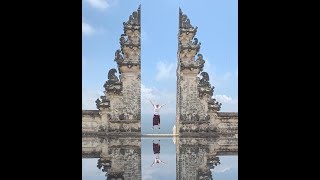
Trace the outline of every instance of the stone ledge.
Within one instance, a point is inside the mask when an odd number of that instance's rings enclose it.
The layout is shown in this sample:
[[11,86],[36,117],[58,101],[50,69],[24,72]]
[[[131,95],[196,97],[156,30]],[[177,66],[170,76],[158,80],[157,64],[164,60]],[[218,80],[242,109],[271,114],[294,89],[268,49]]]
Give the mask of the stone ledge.
[[112,120],[108,122],[113,123],[127,123],[125,124],[134,123],[140,123],[140,120]]
[[200,137],[204,138],[209,137],[215,138],[220,136],[219,135],[218,133],[214,133],[198,132],[183,132],[178,135],[181,137],[185,137],[183,138],[188,137],[192,137],[192,138],[196,137]]
[[217,112],[218,116],[221,117],[238,117],[238,112]]
[[180,124],[208,124],[211,122],[207,121],[180,121]]
[[139,137],[141,136],[141,132],[131,132],[133,133],[127,132],[122,132],[118,133],[114,132],[110,132],[106,134],[103,134],[107,137],[112,136],[118,136],[116,137],[120,136],[118,137],[123,136],[135,137]]
[[100,156],[101,152],[95,151],[91,151],[93,152],[82,152],[82,158],[100,158]]
[[100,116],[99,111],[100,110],[82,110],[82,115],[89,115]]

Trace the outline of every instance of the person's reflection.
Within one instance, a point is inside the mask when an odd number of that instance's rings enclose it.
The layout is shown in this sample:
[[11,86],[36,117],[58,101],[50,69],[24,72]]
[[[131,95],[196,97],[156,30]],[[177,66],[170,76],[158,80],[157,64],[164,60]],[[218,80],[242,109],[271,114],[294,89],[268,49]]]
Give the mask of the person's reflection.
[[160,141],[159,139],[157,143],[154,142],[154,139],[153,141],[153,150],[155,157],[155,158],[151,166],[151,167],[156,164],[161,164],[159,163],[163,164],[167,164],[161,160],[160,160],[159,156],[160,152]]

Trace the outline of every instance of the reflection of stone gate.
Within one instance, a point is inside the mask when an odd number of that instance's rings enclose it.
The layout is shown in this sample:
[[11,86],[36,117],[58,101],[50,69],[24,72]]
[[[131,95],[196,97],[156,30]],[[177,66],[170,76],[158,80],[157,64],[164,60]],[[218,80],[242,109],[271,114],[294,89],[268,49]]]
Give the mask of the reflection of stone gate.
[[[221,134],[215,137],[197,138],[199,137],[187,137],[183,138],[179,137],[175,138],[176,150],[176,180],[212,179],[212,171],[215,167],[220,165],[220,161],[219,156],[232,155],[238,155],[238,138],[235,134],[221,135]],[[141,140],[139,136],[138,138],[126,137],[120,138],[115,136],[103,138],[99,137],[87,137],[82,137],[82,158],[99,158],[97,161],[97,167],[106,173],[107,179],[117,178],[124,179],[132,179],[137,180],[142,179],[142,173],[141,162],[143,154],[141,154]]]
[[[222,132],[233,132],[237,131],[238,113],[217,113],[220,111],[221,103],[217,102],[216,99],[212,98],[214,90],[209,81],[209,77],[208,73],[203,71],[205,61],[202,54],[198,53],[200,49],[201,44],[195,36],[197,31],[197,27],[193,27],[190,23],[190,21],[187,15],[183,14],[179,7],[179,22],[178,45],[178,51],[177,56],[178,60],[177,69],[177,84],[176,127],[177,134],[184,135],[207,135],[217,131]],[[202,76],[200,80],[198,74]],[[197,54],[197,59],[194,58]]]
[[88,137],[82,137],[82,158],[99,158],[97,162],[97,167],[106,173],[107,179],[117,179],[134,180],[141,179],[141,139],[128,137],[124,138],[114,137],[110,138]]
[[176,179],[179,180],[181,179],[186,180],[201,180],[199,179],[208,180],[212,180],[212,170],[220,164],[220,160],[218,156],[231,155],[238,155],[238,138],[234,134],[232,135],[229,134],[228,136],[221,135],[221,136],[206,138],[196,138],[192,137],[182,138],[178,137],[176,141]]

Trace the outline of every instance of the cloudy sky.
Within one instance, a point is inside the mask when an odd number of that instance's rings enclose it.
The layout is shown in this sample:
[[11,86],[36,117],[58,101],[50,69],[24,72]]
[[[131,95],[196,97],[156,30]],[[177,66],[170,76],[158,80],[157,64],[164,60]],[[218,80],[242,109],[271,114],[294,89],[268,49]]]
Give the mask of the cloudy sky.
[[215,88],[214,96],[222,103],[221,111],[230,112],[238,112],[238,106],[238,4],[237,0],[203,0],[199,1],[193,0],[83,0],[82,7],[82,99],[82,105],[83,109],[96,109],[94,101],[103,94],[103,85],[106,80],[109,69],[118,67],[114,61],[114,54],[116,50],[120,48],[119,40],[120,36],[123,32],[123,22],[128,20],[129,15],[141,5],[141,22],[142,26],[141,41],[141,60],[142,70],[141,74],[142,114],[151,114],[153,110],[147,99],[151,99],[157,103],[161,104],[166,103],[166,107],[162,109],[162,114],[168,114],[175,113],[176,91],[176,68],[177,60],[178,8],[181,7],[182,11],[187,14],[193,26],[198,26],[198,31],[196,36],[202,45],[199,53],[203,54],[205,61],[206,61],[204,70],[210,75],[210,82]]

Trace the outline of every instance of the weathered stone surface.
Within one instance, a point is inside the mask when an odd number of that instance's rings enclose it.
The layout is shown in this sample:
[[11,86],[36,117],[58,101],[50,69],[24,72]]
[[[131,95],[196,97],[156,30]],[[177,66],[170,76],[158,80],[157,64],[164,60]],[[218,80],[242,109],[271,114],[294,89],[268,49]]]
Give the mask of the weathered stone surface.
[[[177,56],[178,60],[177,73],[177,100],[176,123],[177,133],[181,135],[193,135],[197,136],[206,132],[209,136],[216,132],[231,133],[237,132],[237,124],[230,122],[222,122],[225,124],[220,124],[221,122],[218,112],[221,108],[222,104],[213,98],[214,86],[211,85],[209,81],[209,75],[207,72],[203,72],[205,61],[202,54],[199,53],[201,43],[199,43],[197,38],[194,38],[197,31],[197,27],[192,26],[187,15],[183,14],[181,9],[179,7],[179,23],[178,46],[178,51]],[[237,120],[237,115],[232,117]],[[227,115],[221,114],[224,118]],[[197,54],[197,60],[194,59]]]
[[106,176],[108,176],[108,179],[116,178],[125,179],[133,179],[131,180],[141,179],[141,139],[139,138],[125,137],[127,138],[111,137],[106,138],[96,137],[82,137],[82,158],[99,158],[97,161],[97,168],[106,173]]
[[[104,93],[105,95],[96,100],[96,105],[99,110],[99,115],[100,121],[94,120],[93,119],[87,122],[83,122],[83,134],[89,134],[92,132],[111,134],[122,134],[126,133],[129,134],[136,133],[140,134],[141,130],[140,128],[141,112],[141,81],[140,45],[140,13],[141,7],[139,6],[138,10],[133,12],[128,21],[123,23],[124,27],[124,32],[120,37],[120,49],[116,50],[114,60],[118,65],[118,72],[115,68],[111,68],[108,73],[108,79],[103,86],[105,90]],[[119,72],[119,77],[115,74]]]
[[83,110],[82,113],[82,131],[85,132],[97,132],[101,123],[101,118],[98,110]]

